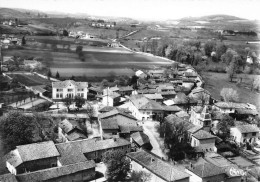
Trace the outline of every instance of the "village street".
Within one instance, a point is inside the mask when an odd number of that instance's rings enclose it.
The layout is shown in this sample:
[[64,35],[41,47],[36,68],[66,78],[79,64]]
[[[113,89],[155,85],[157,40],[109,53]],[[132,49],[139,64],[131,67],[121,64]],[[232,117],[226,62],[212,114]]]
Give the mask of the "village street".
[[152,151],[151,152],[157,155],[166,159],[167,157],[165,153],[164,153],[162,149],[163,147],[163,138],[162,140],[159,136],[159,134],[156,130],[156,126],[160,125],[159,124],[159,122],[155,121],[145,121],[143,124],[144,133],[149,137],[151,144],[153,147]]

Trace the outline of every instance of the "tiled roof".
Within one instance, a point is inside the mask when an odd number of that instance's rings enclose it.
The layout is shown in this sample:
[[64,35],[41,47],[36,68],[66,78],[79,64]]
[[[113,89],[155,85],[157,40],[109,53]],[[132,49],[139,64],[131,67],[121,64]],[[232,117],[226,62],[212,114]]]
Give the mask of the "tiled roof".
[[152,94],[157,93],[157,90],[155,89],[145,89],[141,90],[137,90],[138,93],[141,94]]
[[180,112],[175,113],[175,115],[181,118],[185,117],[189,117],[189,114],[186,112],[182,110],[178,111]]
[[60,155],[53,142],[54,141],[48,141],[46,142],[36,143],[24,145],[16,146],[16,149],[10,152],[5,156],[6,160],[7,161],[11,164],[16,167],[23,163],[24,162],[30,161],[47,158],[54,157],[56,157]]
[[126,91],[132,91],[135,90],[131,87],[133,86],[123,86],[125,87],[121,86],[123,87],[119,87],[119,91],[121,92]]
[[237,125],[236,128],[242,133],[259,132],[260,131],[258,127],[253,125],[247,124],[245,125]]
[[15,176],[14,174],[8,173],[6,174],[0,175],[0,182],[18,182],[18,181]]
[[34,182],[50,180],[56,178],[72,174],[89,169],[94,168],[95,168],[95,162],[92,160],[88,161],[78,163],[58,167],[50,168],[33,172],[25,173],[17,175],[17,178],[20,180],[18,181]]
[[103,97],[107,97],[108,96],[112,98],[116,98],[120,97],[120,94],[119,94],[115,92],[109,92],[107,96],[107,94],[103,95]]
[[192,94],[194,94],[201,93],[201,92],[205,93],[209,95],[211,95],[210,92],[205,89],[201,87],[197,87],[192,90]]
[[111,111],[115,109],[115,107],[111,106],[106,106],[102,108],[98,111],[101,112],[107,112]]
[[79,128],[77,129],[82,130],[78,123],[77,122],[77,121],[70,120],[70,121],[66,119],[63,120],[59,122],[59,126],[66,134],[73,130],[75,128]]
[[187,77],[197,77],[197,73],[195,72],[184,72],[184,76]]
[[100,114],[98,117],[101,119],[103,119],[111,117],[117,115],[122,115],[129,118],[136,120],[137,120],[134,116],[128,113],[124,112],[124,110],[120,109],[114,109],[114,110],[104,113]]
[[220,108],[232,109],[230,108],[234,109],[240,109],[247,108],[248,106],[247,104],[243,103],[226,102],[218,102],[214,104],[216,105],[214,106],[216,106]]
[[101,119],[101,126],[103,130],[110,129],[117,129],[118,131],[119,127],[117,121],[118,120],[113,118],[109,118],[107,119]]
[[202,126],[195,126],[191,128],[188,130],[188,132],[193,133],[195,133],[203,128]]
[[202,139],[216,138],[216,136],[212,135],[208,132],[204,130],[200,130],[193,134],[194,137],[200,140],[200,139],[204,140]]
[[207,162],[204,160],[205,161],[199,164],[195,164],[191,167],[188,168],[189,170],[198,176],[202,178],[204,178],[218,175],[222,174],[226,174],[224,169],[216,166],[212,164]]
[[148,73],[151,74],[163,74],[164,72],[164,70],[149,70]]
[[99,87],[95,87],[93,86],[88,89],[91,90],[92,90],[99,93],[102,93],[104,91]]
[[135,75],[139,77],[141,74],[145,74],[143,71],[139,70],[135,72]]
[[126,140],[121,138],[116,138],[118,139],[97,140],[99,139],[88,139],[73,141],[68,142],[59,144],[56,144],[56,146],[59,152],[60,152],[60,156],[59,161],[60,161],[62,165],[72,164],[77,162],[81,162],[87,160],[83,154],[95,151],[107,149],[124,146],[129,145],[130,145],[130,142]]
[[153,155],[145,151],[139,150],[141,151],[128,153],[126,155],[131,159],[145,168],[157,176],[168,182],[171,182],[189,178],[191,176],[185,172],[184,172],[176,166],[173,166],[166,162],[165,162],[156,156]]
[[166,111],[172,111],[177,112],[182,110],[180,107],[176,106],[172,105],[174,106],[163,106],[165,112]]
[[141,95],[133,95],[135,96],[131,96],[129,99],[135,106],[137,109],[148,110],[163,110],[164,108],[158,103],[145,97]]
[[259,114],[257,110],[248,109],[244,108],[246,109],[236,109],[236,111],[238,114],[249,115],[254,115],[254,116]]
[[163,95],[161,96],[172,95],[176,95],[176,92],[174,91],[167,91],[165,92],[159,92],[159,94]]
[[66,136],[69,141],[73,141],[77,140],[88,139],[86,138],[88,137],[81,132],[76,130],[72,132],[71,132]]
[[163,98],[161,94],[156,93],[154,94],[145,94],[143,95],[149,99],[153,99],[151,100],[157,99],[161,99],[162,101]]
[[88,86],[88,82],[76,82],[73,80],[68,80],[64,81],[52,82],[52,87],[55,88],[65,88],[69,86],[71,84],[77,87],[78,88],[87,88]]
[[121,125],[119,126],[120,130],[120,133],[129,133],[134,132],[143,131],[143,127],[141,126],[139,126],[135,125],[137,126],[131,125]]
[[131,138],[140,146],[141,146],[145,144],[150,143],[150,139],[149,138],[145,133],[141,132],[136,132],[131,134]]
[[37,86],[31,86],[32,89],[42,93],[48,91],[44,89],[45,85],[39,85]]

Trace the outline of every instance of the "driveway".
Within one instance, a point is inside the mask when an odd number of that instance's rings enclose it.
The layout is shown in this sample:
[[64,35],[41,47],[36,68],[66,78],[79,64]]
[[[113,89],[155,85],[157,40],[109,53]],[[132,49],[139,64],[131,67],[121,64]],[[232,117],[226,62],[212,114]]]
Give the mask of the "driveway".
[[165,153],[164,153],[162,149],[163,145],[163,139],[159,137],[159,133],[156,130],[156,126],[160,125],[159,124],[159,122],[153,121],[144,121],[143,127],[144,131],[145,134],[148,135],[149,138],[152,146],[153,146],[153,148],[151,152],[159,156],[164,158],[165,160],[167,157]]

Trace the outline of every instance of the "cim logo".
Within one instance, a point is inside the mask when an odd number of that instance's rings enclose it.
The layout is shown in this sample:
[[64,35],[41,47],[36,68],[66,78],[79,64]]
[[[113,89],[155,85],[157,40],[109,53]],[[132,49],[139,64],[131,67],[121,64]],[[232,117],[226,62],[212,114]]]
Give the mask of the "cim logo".
[[246,174],[246,172],[240,169],[237,169],[233,167],[232,166],[229,170],[229,174],[232,176],[245,176]]

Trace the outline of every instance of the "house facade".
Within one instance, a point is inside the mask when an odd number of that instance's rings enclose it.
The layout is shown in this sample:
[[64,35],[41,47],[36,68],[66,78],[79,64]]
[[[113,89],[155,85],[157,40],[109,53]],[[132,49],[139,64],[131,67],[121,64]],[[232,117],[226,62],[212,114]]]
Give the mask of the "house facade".
[[189,182],[190,180],[190,176],[188,173],[184,172],[184,169],[179,168],[181,167],[174,166],[162,160],[162,159],[155,155],[147,152],[143,150],[139,150],[139,151],[126,154],[126,156],[130,159],[131,163],[131,170],[139,171],[143,171],[149,173],[151,176],[151,182]]
[[75,98],[75,96],[79,96],[85,99],[87,99],[88,87],[88,83],[86,82],[76,82],[73,80],[68,80],[64,81],[52,82],[52,99],[59,101],[67,97],[71,98]]
[[212,123],[211,114],[209,110],[209,108],[207,105],[203,107],[199,106],[195,106],[191,108],[191,113],[190,122],[194,124],[194,125],[201,126],[206,130],[209,131],[211,127]]
[[216,152],[217,150],[215,146],[215,141],[216,137],[208,132],[203,130],[199,130],[191,135],[191,146],[197,149],[202,152],[209,152],[213,151]]
[[234,141],[239,144],[251,143],[251,144],[257,141],[258,140],[259,132],[260,131],[258,127],[254,125],[247,124],[245,125],[240,125],[230,128],[230,133],[233,138]]

